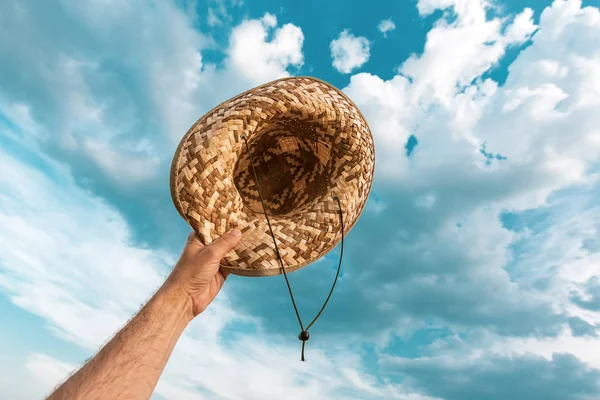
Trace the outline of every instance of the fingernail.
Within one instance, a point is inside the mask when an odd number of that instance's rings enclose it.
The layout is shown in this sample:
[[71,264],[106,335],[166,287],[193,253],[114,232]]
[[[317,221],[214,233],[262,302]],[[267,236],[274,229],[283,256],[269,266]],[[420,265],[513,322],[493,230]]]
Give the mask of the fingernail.
[[231,235],[236,238],[241,237],[242,234],[240,230],[236,229],[234,229],[230,231]]

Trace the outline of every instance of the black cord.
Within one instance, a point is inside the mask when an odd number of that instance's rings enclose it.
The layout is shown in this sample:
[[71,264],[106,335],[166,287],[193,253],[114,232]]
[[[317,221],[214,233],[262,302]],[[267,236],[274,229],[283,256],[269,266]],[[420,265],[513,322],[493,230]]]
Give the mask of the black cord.
[[266,209],[260,188],[251,152],[245,135],[240,136],[244,141],[248,153],[260,200],[275,248],[275,251],[281,267],[288,289],[290,296],[299,324],[301,328],[301,332],[298,337],[302,342],[301,361],[305,361],[304,355],[305,343],[310,337],[308,331],[321,315],[325,308],[331,296],[339,276],[343,257],[344,243],[344,228],[343,215],[340,201],[337,195],[332,195],[338,204],[342,234],[341,241],[341,253],[336,275],[330,291],[324,303],[319,312],[305,330],[294,298],[292,291],[275,238]]
[[344,225],[342,212],[341,205],[339,198],[334,193],[334,197],[338,203],[339,209],[340,221],[342,234],[341,241],[341,245],[340,258],[335,278],[329,293],[321,309],[317,315],[309,325],[306,329],[306,332],[313,325],[320,316],[324,310],[332,294],[338,278],[340,271],[343,257],[344,247]]

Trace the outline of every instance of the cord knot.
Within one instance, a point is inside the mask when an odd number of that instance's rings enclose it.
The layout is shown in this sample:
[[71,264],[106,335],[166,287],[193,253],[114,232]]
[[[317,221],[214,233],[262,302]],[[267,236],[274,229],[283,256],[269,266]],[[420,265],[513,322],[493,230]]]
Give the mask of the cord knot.
[[304,354],[306,341],[309,340],[310,336],[307,330],[302,330],[298,337],[302,342],[301,361],[305,362],[305,358]]

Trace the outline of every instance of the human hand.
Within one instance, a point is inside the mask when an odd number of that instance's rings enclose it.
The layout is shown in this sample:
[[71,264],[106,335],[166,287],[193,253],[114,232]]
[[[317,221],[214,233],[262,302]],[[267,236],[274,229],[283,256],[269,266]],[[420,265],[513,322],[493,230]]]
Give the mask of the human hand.
[[238,229],[232,229],[204,247],[197,234],[193,232],[189,235],[181,255],[172,272],[165,283],[166,287],[177,295],[183,297],[188,304],[190,320],[204,311],[213,300],[222,287],[229,274],[220,269],[220,262],[227,252],[234,248],[239,242],[242,234]]

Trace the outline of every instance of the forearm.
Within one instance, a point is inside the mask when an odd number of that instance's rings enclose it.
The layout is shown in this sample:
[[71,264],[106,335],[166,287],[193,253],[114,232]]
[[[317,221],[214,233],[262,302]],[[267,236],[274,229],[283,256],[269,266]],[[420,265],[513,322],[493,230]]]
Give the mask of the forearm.
[[129,323],[88,362],[53,393],[47,400],[82,399],[88,400],[121,399],[149,399],[177,341],[192,318],[189,301],[167,287],[163,286]]

